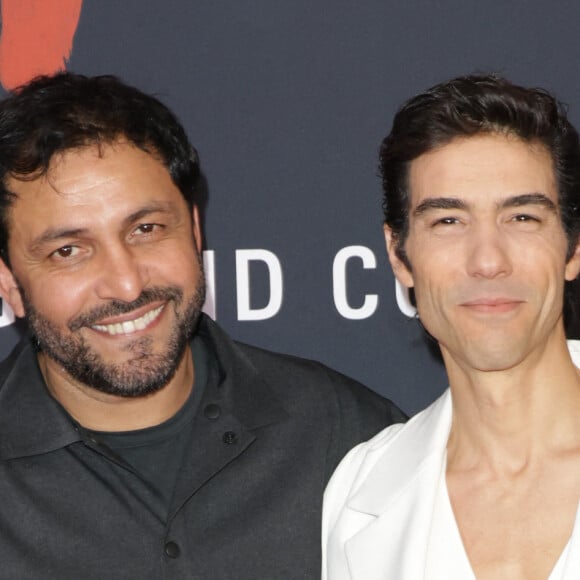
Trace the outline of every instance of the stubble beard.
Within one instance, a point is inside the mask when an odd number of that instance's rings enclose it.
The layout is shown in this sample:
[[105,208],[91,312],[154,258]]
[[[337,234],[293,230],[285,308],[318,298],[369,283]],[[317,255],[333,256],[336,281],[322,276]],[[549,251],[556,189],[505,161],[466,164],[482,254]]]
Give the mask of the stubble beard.
[[[205,280],[200,263],[199,277],[195,292],[184,306],[183,289],[173,286],[148,288],[143,290],[139,297],[133,302],[112,301],[107,304],[79,315],[68,323],[69,334],[63,334],[55,324],[36,309],[21,289],[28,326],[37,349],[62,367],[73,380],[103,393],[128,398],[143,397],[159,391],[173,378],[182,360],[201,313],[205,297]],[[155,350],[155,341],[150,337],[139,337],[129,341],[122,349],[128,353],[128,359],[121,363],[106,362],[81,334],[82,330],[105,318],[121,315],[155,301],[165,301],[165,309],[173,308],[175,320],[165,344]]]

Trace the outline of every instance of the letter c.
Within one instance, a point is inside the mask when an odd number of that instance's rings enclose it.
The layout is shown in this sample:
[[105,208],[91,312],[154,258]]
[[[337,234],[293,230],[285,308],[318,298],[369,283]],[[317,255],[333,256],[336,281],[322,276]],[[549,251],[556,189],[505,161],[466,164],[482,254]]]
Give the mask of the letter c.
[[361,259],[364,269],[376,269],[376,259],[372,250],[364,246],[348,246],[343,248],[336,254],[333,265],[333,291],[335,307],[341,315],[345,318],[353,320],[358,320],[368,318],[373,315],[377,308],[378,302],[378,296],[375,294],[366,294],[362,306],[354,308],[348,304],[347,297],[346,264],[350,259],[355,257]]

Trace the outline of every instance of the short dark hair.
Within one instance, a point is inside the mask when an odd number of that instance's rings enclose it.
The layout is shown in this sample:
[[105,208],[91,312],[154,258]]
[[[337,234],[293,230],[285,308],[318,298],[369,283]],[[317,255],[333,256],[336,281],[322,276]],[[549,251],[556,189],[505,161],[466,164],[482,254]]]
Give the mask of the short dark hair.
[[398,257],[410,268],[404,247],[408,232],[409,193],[408,188],[408,175],[410,163],[421,155],[447,144],[456,138],[488,133],[511,134],[526,142],[543,144],[552,157],[558,189],[561,217],[568,241],[568,259],[572,255],[580,233],[580,221],[578,211],[580,204],[580,145],[577,131],[568,120],[565,107],[545,90],[518,86],[497,75],[472,75],[459,77],[437,85],[406,102],[396,114],[391,131],[382,144],[380,151],[380,167],[383,185],[383,206],[385,223],[392,229]]
[[8,210],[14,199],[14,194],[7,189],[7,180],[11,177],[22,180],[36,179],[46,173],[54,156],[65,151],[94,145],[101,146],[124,140],[153,155],[161,161],[190,207],[194,206],[196,189],[200,173],[197,153],[189,141],[183,127],[172,112],[156,98],[124,83],[113,75],[90,77],[69,72],[64,72],[51,76],[40,76],[13,91],[0,104],[0,253],[7,261],[8,229]]

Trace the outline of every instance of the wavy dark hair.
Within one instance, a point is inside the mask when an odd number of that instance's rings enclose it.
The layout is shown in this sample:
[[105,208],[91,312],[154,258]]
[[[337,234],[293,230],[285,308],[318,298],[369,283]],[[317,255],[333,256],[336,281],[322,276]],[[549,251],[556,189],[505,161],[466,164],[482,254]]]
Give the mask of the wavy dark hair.
[[89,77],[65,71],[52,76],[40,76],[10,93],[0,104],[0,254],[8,264],[8,247],[9,229],[8,210],[16,195],[7,188],[8,178],[23,180],[36,179],[46,173],[55,155],[65,151],[94,145],[101,146],[124,140],[157,157],[164,165],[189,206],[193,206],[200,173],[197,153],[190,143],[183,127],[173,113],[155,97],[148,95],[113,76]]
[[409,194],[408,187],[408,174],[410,163],[420,156],[450,142],[455,138],[472,136],[484,133],[512,134],[528,143],[541,143],[551,154],[558,187],[561,217],[568,241],[568,258],[574,250],[580,233],[580,221],[578,211],[580,204],[580,147],[578,133],[568,120],[565,107],[545,90],[518,86],[497,75],[473,75],[459,77],[435,86],[405,103],[396,114],[391,130],[382,143],[380,151],[380,170],[382,175],[384,220],[395,236],[398,254],[409,266],[404,250],[408,229]]

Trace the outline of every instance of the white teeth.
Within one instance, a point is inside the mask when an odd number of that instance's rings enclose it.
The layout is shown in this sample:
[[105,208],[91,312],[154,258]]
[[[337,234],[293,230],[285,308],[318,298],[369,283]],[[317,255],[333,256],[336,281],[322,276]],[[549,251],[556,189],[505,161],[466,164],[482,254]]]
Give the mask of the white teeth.
[[163,305],[148,312],[142,316],[136,319],[119,323],[104,325],[97,324],[92,326],[93,329],[112,335],[127,334],[131,334],[144,329],[158,316],[165,306]]

